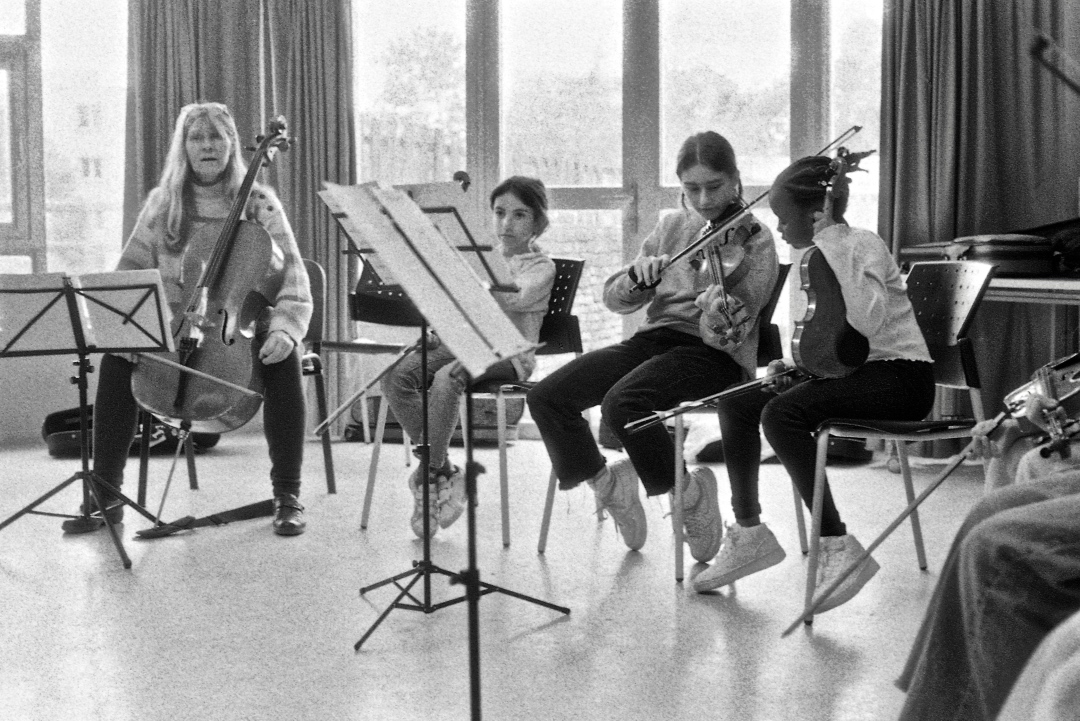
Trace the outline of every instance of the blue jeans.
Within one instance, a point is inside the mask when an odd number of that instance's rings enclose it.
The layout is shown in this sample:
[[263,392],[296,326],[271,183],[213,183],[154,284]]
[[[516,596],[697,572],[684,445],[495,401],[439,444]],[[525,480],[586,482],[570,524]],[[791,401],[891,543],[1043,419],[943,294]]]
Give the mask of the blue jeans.
[[[419,351],[409,352],[383,380],[381,386],[384,397],[398,422],[414,442],[423,442],[423,405],[422,388],[428,388],[429,468],[440,469],[446,461],[448,448],[459,419],[460,400],[466,389],[466,378],[450,372],[455,358],[444,344],[427,351],[427,380],[422,382],[422,357]],[[500,361],[491,366],[483,375],[474,380],[474,384],[486,381],[518,381],[517,373],[510,361]]]
[[994,719],[1025,664],[1045,635],[1080,608],[1080,470],[1068,477],[1007,487],[988,494],[969,512],[955,538],[907,662],[897,685],[908,694],[900,719]]
[[[778,395],[770,391],[758,390],[726,399],[717,406],[735,519],[751,519],[759,515],[758,482],[761,448],[758,424],[807,506],[812,507],[815,472],[816,447],[815,430],[825,420],[831,418],[853,418],[883,420],[921,420],[931,411],[935,390],[931,364],[917,361],[894,360],[868,362],[847,377],[836,379],[816,379],[801,383]],[[841,536],[846,532],[827,485],[824,494],[821,531],[823,536]]]
[[598,448],[587,421],[581,415],[584,410],[600,404],[603,419],[624,447],[649,496],[669,492],[674,486],[674,443],[662,424],[631,434],[624,429],[625,424],[656,412],[674,408],[680,403],[714,394],[744,378],[745,372],[729,355],[705,344],[699,337],[664,328],[642,332],[618,344],[590,352],[570,362],[539,382],[528,394],[527,401],[563,490],[569,489],[596,475],[606,463]]

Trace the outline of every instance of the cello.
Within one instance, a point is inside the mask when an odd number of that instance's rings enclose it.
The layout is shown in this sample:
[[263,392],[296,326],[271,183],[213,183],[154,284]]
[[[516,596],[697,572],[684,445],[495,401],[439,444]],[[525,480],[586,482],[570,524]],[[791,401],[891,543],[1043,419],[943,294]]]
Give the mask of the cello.
[[[804,318],[797,322],[791,344],[793,358],[797,366],[811,376],[819,378],[840,378],[849,375],[865,362],[869,352],[868,340],[846,321],[846,307],[839,283],[820,250],[812,244],[806,251],[800,262],[801,289],[807,294],[807,309]],[[835,187],[845,184],[847,172],[858,169],[859,162],[874,151],[852,153],[841,146],[830,166],[831,178],[826,181],[826,191],[823,211],[826,217],[835,219],[834,210]]]
[[[239,428],[252,418],[261,406],[263,383],[258,367],[260,343],[255,332],[283,281],[284,253],[263,227],[242,218],[259,170],[270,163],[278,150],[287,150],[291,142],[284,117],[280,116],[270,123],[266,134],[256,138],[259,143],[227,217],[207,223],[195,232],[183,250],[181,279],[198,278],[190,290],[184,282],[185,300],[172,306],[172,334],[178,349],[169,363],[137,363],[132,374],[132,391],[138,405],[169,425],[196,432],[220,433]],[[141,354],[141,360],[155,357]]]

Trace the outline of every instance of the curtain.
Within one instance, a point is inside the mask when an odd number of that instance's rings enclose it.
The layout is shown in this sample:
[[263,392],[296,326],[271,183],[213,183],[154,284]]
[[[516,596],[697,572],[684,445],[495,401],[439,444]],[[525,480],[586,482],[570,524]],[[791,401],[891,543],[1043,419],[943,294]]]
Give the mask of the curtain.
[[[879,232],[896,252],[908,246],[969,235],[1017,231],[1077,216],[1080,153],[1080,98],[1033,59],[1029,51],[1036,34],[1043,33],[1073,55],[1080,53],[1080,4],[1066,0],[1022,0],[1006,3],[989,0],[894,0],[886,3],[884,23],[882,103],[882,151]],[[971,335],[974,340],[987,413],[996,413],[1004,394],[1024,383],[1035,369],[1050,359],[1049,306],[983,303]],[[1075,329],[1055,340],[1075,348]],[[1076,317],[1071,312],[1061,328],[1076,327]],[[950,398],[940,412],[949,413]]]
[[[145,196],[159,178],[172,129],[180,108],[187,103],[212,101],[226,103],[237,122],[242,142],[254,141],[273,117],[284,115],[295,142],[290,151],[278,154],[263,179],[277,189],[304,256],[318,261],[327,271],[327,338],[348,338],[344,265],[338,262],[338,229],[316,194],[324,180],[346,185],[356,183],[352,98],[350,0],[130,0],[124,232],[129,234]],[[332,357],[324,365],[331,401],[337,396],[341,372]]]

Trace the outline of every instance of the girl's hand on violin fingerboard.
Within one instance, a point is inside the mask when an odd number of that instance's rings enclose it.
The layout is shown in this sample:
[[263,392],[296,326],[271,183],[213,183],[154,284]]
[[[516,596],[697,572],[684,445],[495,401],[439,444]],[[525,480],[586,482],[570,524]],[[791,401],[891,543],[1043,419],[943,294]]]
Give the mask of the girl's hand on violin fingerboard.
[[273,330],[269,334],[266,340],[263,344],[259,352],[259,357],[264,365],[269,365],[280,362],[289,356],[293,351],[296,346],[296,344],[288,334],[280,330]]
[[634,260],[632,264],[631,269],[638,282],[648,287],[658,284],[661,278],[661,272],[667,265],[670,259],[668,254],[663,254],[659,256],[650,256],[640,257]]

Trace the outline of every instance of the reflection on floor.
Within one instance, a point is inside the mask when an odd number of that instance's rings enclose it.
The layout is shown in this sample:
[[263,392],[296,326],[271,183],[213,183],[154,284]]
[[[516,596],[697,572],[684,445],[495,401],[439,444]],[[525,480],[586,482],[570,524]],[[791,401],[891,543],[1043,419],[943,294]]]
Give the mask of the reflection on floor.
[[[6,614],[0,639],[0,698],[6,719],[145,721],[176,719],[465,719],[471,713],[467,609],[462,603],[429,614],[394,609],[357,654],[352,647],[397,592],[391,585],[359,597],[358,588],[410,569],[423,550],[408,527],[411,503],[400,445],[385,448],[368,530],[359,527],[370,445],[334,443],[339,494],[327,495],[319,446],[308,444],[304,493],[310,530],[295,539],[274,536],[265,518],[149,541],[133,540],[134,532],[150,524],[129,511],[122,533],[134,567],[124,571],[106,533],[62,537],[58,519],[30,514],[0,532],[0,606]],[[505,550],[500,543],[496,451],[478,448],[477,457],[490,471],[479,478],[478,557],[482,580],[572,608],[569,616],[496,592],[480,599],[480,685],[482,714],[490,719],[894,719],[903,697],[893,686],[953,533],[967,508],[982,493],[979,468],[963,467],[923,506],[930,572],[918,571],[909,530],[901,527],[875,554],[883,569],[858,597],[783,640],[779,634],[800,613],[805,563],[798,549],[790,486],[780,465],[763,465],[761,485],[765,517],[789,554],[782,564],[707,596],[673,581],[673,544],[666,501],[646,500],[650,539],[640,553],[627,552],[610,521],[596,522],[587,488],[558,494],[547,554],[537,555],[536,542],[549,467],[540,441],[519,441],[511,452],[512,546]],[[241,430],[198,459],[201,490],[189,491],[181,463],[163,517],[201,516],[268,497],[268,462],[262,437]],[[878,464],[832,468],[835,495],[848,525],[866,544],[903,504],[901,480]],[[10,515],[77,470],[78,462],[48,458],[43,446],[0,453],[0,518]],[[465,519],[437,534],[431,559],[444,568],[461,571],[467,562]],[[168,469],[168,458],[152,460],[149,507],[156,511]],[[77,484],[41,506],[66,513],[78,505]],[[431,587],[433,603],[459,596],[462,589],[435,575]],[[731,519],[723,465],[716,466],[725,518]],[[938,465],[919,469],[917,486],[925,485]]]

